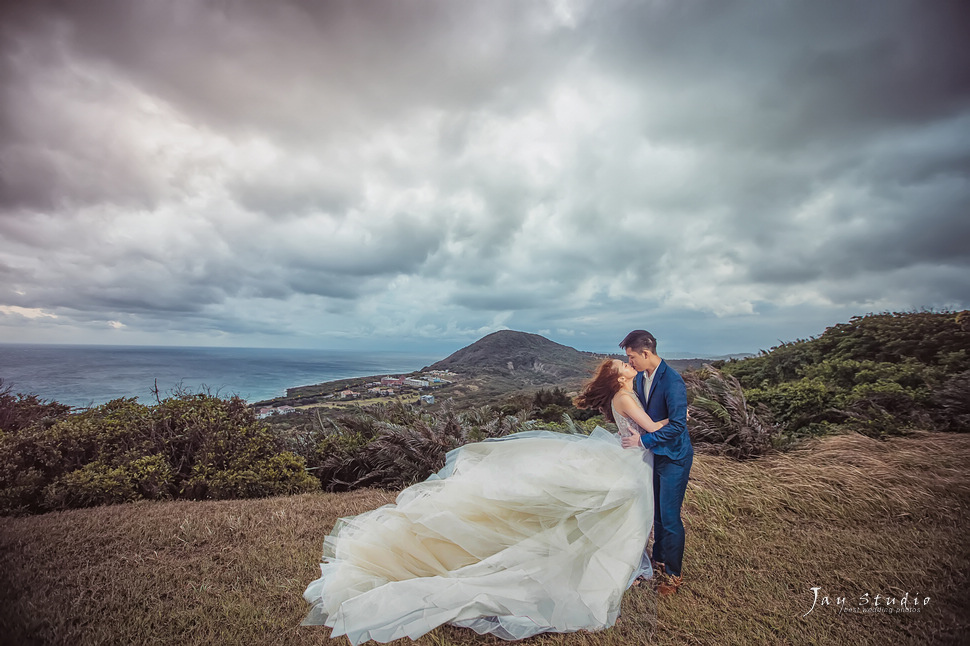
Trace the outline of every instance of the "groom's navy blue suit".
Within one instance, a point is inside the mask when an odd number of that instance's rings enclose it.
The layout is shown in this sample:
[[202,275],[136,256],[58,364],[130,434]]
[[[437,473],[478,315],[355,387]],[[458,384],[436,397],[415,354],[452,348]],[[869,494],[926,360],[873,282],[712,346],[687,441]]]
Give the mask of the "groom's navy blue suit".
[[654,374],[649,393],[644,393],[644,372],[637,373],[634,383],[634,389],[647,414],[655,421],[669,419],[668,423],[656,432],[641,434],[641,441],[644,447],[654,453],[653,479],[655,504],[653,560],[664,564],[668,573],[677,576],[681,575],[685,540],[685,530],[681,517],[681,511],[693,458],[693,450],[686,423],[687,405],[685,384],[680,375],[661,360]]

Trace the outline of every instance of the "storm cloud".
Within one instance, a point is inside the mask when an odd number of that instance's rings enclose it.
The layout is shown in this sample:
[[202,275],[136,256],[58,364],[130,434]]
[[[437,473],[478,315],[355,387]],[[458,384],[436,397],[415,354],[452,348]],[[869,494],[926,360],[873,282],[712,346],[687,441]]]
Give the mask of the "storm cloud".
[[969,307],[970,287],[970,52],[964,33],[970,15],[965,2],[750,2],[446,0],[186,3],[41,1],[4,4],[0,18],[0,335],[3,341],[455,349],[494,329],[509,328],[541,333],[584,350],[610,350],[630,328],[648,328],[672,354],[748,352],[814,334],[852,316],[874,311]]

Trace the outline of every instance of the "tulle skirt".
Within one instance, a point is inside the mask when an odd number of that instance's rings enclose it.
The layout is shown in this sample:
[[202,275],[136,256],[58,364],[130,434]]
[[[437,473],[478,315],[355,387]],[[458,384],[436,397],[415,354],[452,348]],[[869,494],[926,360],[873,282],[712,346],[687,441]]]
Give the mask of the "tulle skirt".
[[303,625],[327,625],[333,629],[331,637],[346,635],[354,645],[370,640],[385,642],[404,637],[415,639],[446,622],[513,641],[540,633],[604,629],[616,622],[623,593],[637,577],[653,575],[644,552],[653,517],[652,454],[644,450],[622,448],[617,438],[599,427],[589,436],[533,431],[461,447],[449,453],[445,467],[425,481],[403,490],[394,503],[354,517],[339,520],[325,543],[320,577],[309,585],[304,595],[312,607]]

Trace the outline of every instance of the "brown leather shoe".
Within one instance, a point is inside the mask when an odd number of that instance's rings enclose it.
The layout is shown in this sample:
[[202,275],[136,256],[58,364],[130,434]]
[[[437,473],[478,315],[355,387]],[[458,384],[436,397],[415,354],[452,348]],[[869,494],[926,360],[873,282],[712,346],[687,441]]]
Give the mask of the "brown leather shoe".
[[683,582],[683,576],[675,576],[665,573],[660,577],[660,582],[658,588],[658,594],[661,596],[667,596],[677,593]]

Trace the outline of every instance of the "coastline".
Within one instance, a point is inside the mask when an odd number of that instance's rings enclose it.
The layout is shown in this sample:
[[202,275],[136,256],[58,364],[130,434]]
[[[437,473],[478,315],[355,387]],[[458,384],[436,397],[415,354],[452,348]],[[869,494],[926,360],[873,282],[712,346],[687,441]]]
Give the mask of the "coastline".
[[344,350],[130,346],[46,345],[36,344],[0,344],[0,380],[13,391],[80,408],[96,406],[115,399],[136,397],[142,403],[154,402],[152,391],[156,384],[162,397],[178,391],[206,392],[225,397],[237,395],[249,402],[261,402],[284,396],[294,383],[319,384],[334,380],[359,378],[364,375],[410,373],[437,360],[438,356],[404,352],[361,352]]

